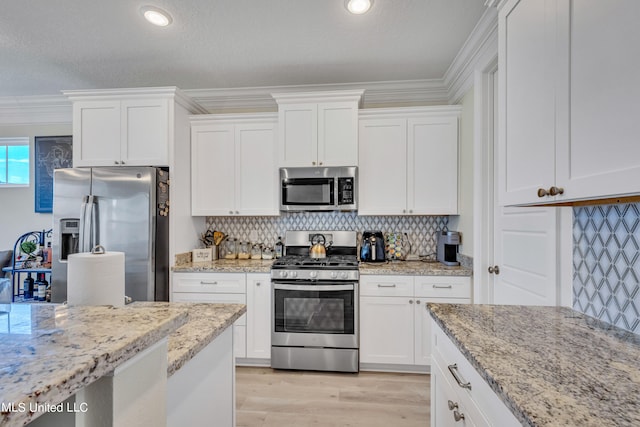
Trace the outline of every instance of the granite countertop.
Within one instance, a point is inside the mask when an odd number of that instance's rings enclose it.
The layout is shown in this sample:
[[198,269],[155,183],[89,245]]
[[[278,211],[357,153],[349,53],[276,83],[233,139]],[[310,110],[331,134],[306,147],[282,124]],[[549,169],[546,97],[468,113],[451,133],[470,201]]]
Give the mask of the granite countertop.
[[637,398],[640,387],[640,337],[568,308],[553,307],[428,304],[431,315],[459,349],[522,424],[528,426],[607,426],[640,425],[640,403]]
[[162,305],[178,309],[183,309],[187,311],[189,316],[187,323],[169,336],[168,347],[168,362],[167,375],[171,376],[240,317],[246,312],[246,305],[242,304],[200,303],[161,303],[135,302],[131,307],[142,307]]
[[257,260],[222,259],[209,262],[198,262],[194,263],[190,262],[182,264],[176,265],[171,269],[175,272],[204,272],[227,273],[269,273],[273,262],[273,260]]
[[447,266],[439,262],[415,261],[392,261],[394,262],[372,263],[365,263],[361,262],[359,268],[360,275],[405,275],[428,276],[472,276],[472,269],[461,266]]
[[56,405],[108,373],[121,364],[173,332],[187,321],[187,312],[181,307],[162,305],[133,310],[128,307],[116,308],[109,306],[82,306],[74,307],[50,304],[15,304],[10,306],[11,312],[0,313],[0,344],[2,351],[0,362],[0,394],[3,404],[23,405],[28,409],[11,411],[3,409],[0,415],[0,425],[23,425],[39,415],[29,411],[30,404],[45,403]]
[[[472,269],[461,266],[450,267],[438,262],[406,261],[392,261],[394,262],[374,263],[360,263],[359,270],[360,274],[365,275],[419,275],[428,276],[432,275],[437,276],[472,276]],[[273,260],[215,260],[215,261],[199,263],[188,263],[177,265],[171,269],[175,272],[201,272],[224,273],[269,273]]]

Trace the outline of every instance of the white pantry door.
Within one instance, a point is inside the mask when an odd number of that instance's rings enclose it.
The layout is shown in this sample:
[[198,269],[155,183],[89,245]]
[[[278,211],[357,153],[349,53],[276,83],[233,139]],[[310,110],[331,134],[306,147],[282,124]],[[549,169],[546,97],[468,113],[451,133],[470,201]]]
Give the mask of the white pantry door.
[[500,272],[493,274],[493,304],[544,305],[557,305],[556,265],[557,261],[556,252],[557,232],[556,228],[558,223],[557,208],[526,207],[500,207],[496,202],[494,214],[494,262]]
[[[487,156],[489,163],[488,185],[494,189],[490,207],[492,220],[487,221],[493,230],[486,234],[487,238],[492,239],[488,247],[493,249],[493,257],[489,257],[489,262],[483,274],[489,285],[488,302],[495,304],[530,305],[542,305],[553,306],[559,304],[557,280],[559,208],[525,207],[501,207],[497,199],[499,181],[494,166],[497,162],[499,145],[495,139],[493,145],[494,151]],[[493,105],[493,114],[488,115],[489,125],[496,129],[497,111],[495,100],[501,99],[497,96],[497,71],[487,83],[494,90],[485,93],[495,101],[484,105]],[[496,132],[492,131],[488,133],[495,138]],[[487,270],[495,271],[488,274]]]

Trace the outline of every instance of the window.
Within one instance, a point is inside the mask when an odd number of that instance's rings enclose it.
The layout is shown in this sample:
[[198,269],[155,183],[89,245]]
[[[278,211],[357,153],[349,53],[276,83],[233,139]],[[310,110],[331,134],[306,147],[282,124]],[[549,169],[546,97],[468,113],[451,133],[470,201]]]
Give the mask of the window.
[[30,168],[29,141],[29,137],[16,137],[12,138],[0,138],[0,186],[19,185],[29,185]]

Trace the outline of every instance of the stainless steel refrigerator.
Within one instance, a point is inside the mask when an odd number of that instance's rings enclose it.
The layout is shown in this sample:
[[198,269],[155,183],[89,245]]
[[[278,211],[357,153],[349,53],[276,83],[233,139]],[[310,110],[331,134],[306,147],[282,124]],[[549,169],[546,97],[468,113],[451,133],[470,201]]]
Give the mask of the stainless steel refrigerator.
[[102,167],[88,168],[56,169],[54,174],[53,225],[51,298],[53,303],[67,301],[67,259],[71,253],[88,252],[97,245],[101,245],[108,251],[119,251],[125,253],[125,294],[135,301],[168,301],[169,264],[168,253],[169,224],[168,217],[168,172],[160,168],[146,167]]

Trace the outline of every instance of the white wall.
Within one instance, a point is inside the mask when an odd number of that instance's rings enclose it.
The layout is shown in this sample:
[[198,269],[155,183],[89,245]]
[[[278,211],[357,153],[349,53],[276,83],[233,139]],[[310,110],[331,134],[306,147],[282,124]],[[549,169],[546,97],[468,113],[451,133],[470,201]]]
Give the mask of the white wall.
[[0,127],[0,137],[11,137],[28,136],[30,140],[30,154],[31,158],[30,177],[30,187],[0,188],[0,250],[7,249],[12,249],[16,239],[25,232],[52,228],[52,215],[47,213],[35,213],[34,171],[33,164],[34,136],[63,136],[72,134],[72,127],[70,123],[61,125],[32,125],[6,126]]
[[462,243],[459,248],[460,253],[468,256],[473,257],[473,197],[474,169],[473,165],[474,137],[474,90],[473,88],[466,93],[461,102],[462,108],[460,130],[459,165],[459,216],[450,216],[448,229],[458,231],[462,234]]

